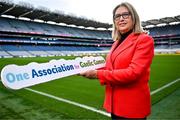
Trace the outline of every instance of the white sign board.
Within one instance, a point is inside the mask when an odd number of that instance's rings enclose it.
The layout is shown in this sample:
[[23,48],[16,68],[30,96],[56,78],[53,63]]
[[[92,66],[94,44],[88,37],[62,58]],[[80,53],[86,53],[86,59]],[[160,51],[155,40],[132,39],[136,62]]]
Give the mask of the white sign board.
[[52,60],[46,63],[40,63],[32,62],[26,65],[21,66],[13,64],[5,66],[2,70],[1,73],[2,82],[6,87],[11,89],[15,89],[15,90],[31,86],[42,83],[46,82],[60,78],[68,76],[77,74],[84,71],[97,69],[103,67],[104,67],[105,62],[104,58],[100,56],[96,57],[91,57],[93,56],[89,57],[85,57],[81,58],[79,57],[75,59],[71,60],[66,60],[62,59],[58,60]]

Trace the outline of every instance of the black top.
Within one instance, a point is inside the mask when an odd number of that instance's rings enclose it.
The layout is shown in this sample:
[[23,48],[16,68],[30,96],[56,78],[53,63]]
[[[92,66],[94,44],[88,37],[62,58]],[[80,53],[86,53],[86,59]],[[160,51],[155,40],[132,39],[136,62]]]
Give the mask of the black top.
[[121,35],[120,43],[121,43],[126,39],[128,35],[132,33],[133,30],[131,30]]
[[119,40],[118,44],[115,49],[127,38],[127,36],[131,34],[133,30],[131,30],[121,35],[121,39]]

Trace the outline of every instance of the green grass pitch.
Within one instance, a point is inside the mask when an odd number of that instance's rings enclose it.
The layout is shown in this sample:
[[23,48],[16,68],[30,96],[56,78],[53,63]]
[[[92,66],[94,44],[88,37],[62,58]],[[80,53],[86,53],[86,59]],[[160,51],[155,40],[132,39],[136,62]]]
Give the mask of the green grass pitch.
[[[35,93],[29,91],[24,89],[18,90],[17,91],[6,89],[0,82],[0,119],[110,119],[110,118],[94,112],[75,106],[55,100]],[[70,100],[82,104],[93,107],[100,110],[103,110],[102,107],[104,96],[104,87],[100,85],[97,80],[89,80],[86,78],[79,76],[75,75],[73,76],[67,77],[30,87],[31,89],[36,90],[47,93],[52,95]],[[180,55],[156,55],[154,58],[153,63],[151,67],[151,71],[150,84],[151,91],[155,90],[167,84],[176,79],[180,78]],[[21,65],[26,64],[30,62],[46,62],[53,59],[58,59],[62,58],[67,59],[72,59],[76,57],[38,57],[34,58],[0,58],[0,71],[5,65],[12,64],[16,64]],[[175,90],[179,88],[180,84],[179,82],[161,91],[156,94],[152,95],[152,104],[155,104],[166,96],[167,96]]]

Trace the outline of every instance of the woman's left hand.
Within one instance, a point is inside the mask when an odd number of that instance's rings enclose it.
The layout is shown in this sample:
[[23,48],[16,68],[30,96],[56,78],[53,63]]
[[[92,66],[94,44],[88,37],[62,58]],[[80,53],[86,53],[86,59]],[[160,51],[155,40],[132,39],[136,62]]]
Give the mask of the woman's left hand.
[[90,79],[94,79],[97,78],[97,70],[88,70],[88,71],[80,73],[80,75]]

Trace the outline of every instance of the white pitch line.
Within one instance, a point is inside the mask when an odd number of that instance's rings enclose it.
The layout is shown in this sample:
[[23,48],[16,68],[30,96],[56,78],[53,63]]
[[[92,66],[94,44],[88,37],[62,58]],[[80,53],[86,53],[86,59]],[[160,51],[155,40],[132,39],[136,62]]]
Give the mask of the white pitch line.
[[[92,107],[82,104],[68,100],[63,98],[57,97],[47,93],[42,92],[28,88],[23,88],[25,89],[32,92],[45,96],[59,101],[67,103],[73,105],[86,109],[100,114],[110,117],[111,115],[108,113],[104,111],[96,109],[97,108]],[[175,80],[157,89],[151,92],[151,95],[153,95],[162,90],[166,88],[179,81],[180,81],[180,78],[179,78]]]
[[[27,90],[41,95],[46,96],[53,99],[63,102],[77,106],[91,111],[104,115],[109,117],[112,116],[108,113],[104,111],[96,109],[97,108],[92,107],[82,104],[72,101],[62,98],[54,96],[50,94],[42,92],[28,88],[24,88]],[[155,90],[151,92],[151,95],[155,94],[160,91],[179,81],[180,81],[180,78],[175,80],[174,81],[167,84],[163,86],[162,87]]]
[[82,104],[75,102],[62,98],[54,96],[53,95],[42,92],[28,88],[24,88],[27,90],[41,95],[46,96],[50,98],[52,98],[56,100],[70,104],[83,108],[94,112],[99,113],[106,116],[110,117],[111,115],[108,113],[104,111],[96,109],[97,108],[92,107]]
[[162,90],[166,88],[179,81],[180,81],[180,78],[179,78],[175,80],[157,89],[151,92],[151,95],[153,95]]

